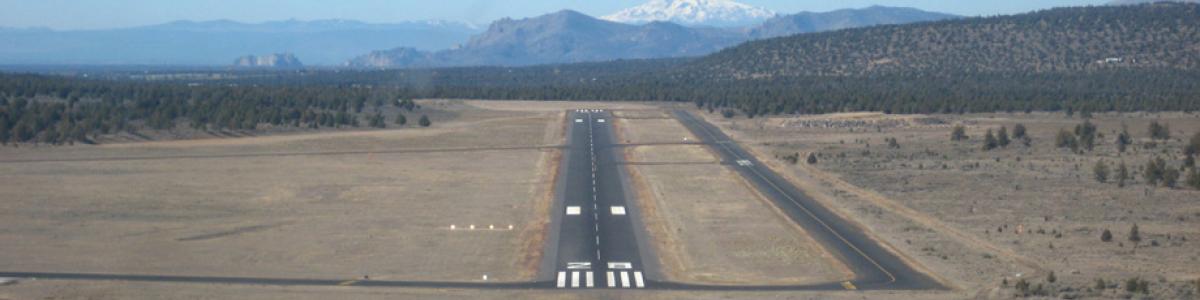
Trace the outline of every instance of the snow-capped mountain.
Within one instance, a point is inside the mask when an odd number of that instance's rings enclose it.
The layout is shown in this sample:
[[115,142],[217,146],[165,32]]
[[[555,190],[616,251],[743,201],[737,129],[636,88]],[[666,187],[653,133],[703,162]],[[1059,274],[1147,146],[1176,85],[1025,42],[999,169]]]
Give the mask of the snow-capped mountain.
[[672,22],[684,25],[695,26],[733,27],[755,25],[775,16],[774,12],[766,9],[728,0],[652,0],[644,4],[623,10],[600,18],[606,20],[623,23],[640,24],[658,21]]

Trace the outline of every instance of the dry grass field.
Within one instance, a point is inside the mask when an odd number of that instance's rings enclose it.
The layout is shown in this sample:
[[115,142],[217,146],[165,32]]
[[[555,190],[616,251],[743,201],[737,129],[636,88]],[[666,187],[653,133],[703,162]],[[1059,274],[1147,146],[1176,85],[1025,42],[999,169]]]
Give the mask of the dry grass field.
[[[1030,294],[1042,286],[1042,294],[1053,297],[1097,297],[1101,298],[1148,297],[1167,299],[1196,297],[1200,292],[1200,252],[1195,242],[1200,238],[1200,192],[1190,188],[1153,187],[1143,182],[1142,169],[1151,157],[1163,157],[1173,169],[1183,164],[1181,150],[1188,137],[1200,130],[1200,115],[1179,113],[1096,114],[1091,120],[1100,132],[1095,150],[1079,154],[1055,146],[1055,136],[1060,129],[1071,130],[1084,120],[1057,113],[905,116],[859,113],[799,117],[723,119],[720,115],[705,115],[740,140],[819,199],[839,209],[868,226],[881,238],[972,296],[1006,298],[1022,293],[1013,287],[1020,278],[1030,283]],[[981,147],[986,130],[1007,127],[1010,134],[1016,124],[1024,124],[1032,141],[1028,147],[1017,141],[1006,147],[985,151]],[[1103,184],[1095,179],[1093,165],[1103,160],[1114,174],[1118,164],[1124,161],[1132,175],[1123,187],[1111,179]],[[1147,128],[1151,120],[1169,124],[1172,138],[1166,141],[1151,141]],[[1118,153],[1115,140],[1124,124],[1135,140],[1126,153]],[[1134,277],[1148,283],[1149,294],[1126,291],[1126,281]],[[970,140],[951,142],[950,136],[953,125],[964,125]],[[801,162],[793,164],[778,157],[801,152]],[[1138,225],[1141,242],[1129,240],[1132,225]],[[817,153],[818,163],[811,165],[803,162],[808,153]],[[1112,241],[1101,241],[1101,231],[1111,230]],[[899,147],[889,147],[889,138],[895,138]],[[1105,281],[1103,290],[1096,285],[1097,279]],[[1049,272],[1054,272],[1055,282],[1049,282]]]
[[[529,281],[535,274],[552,193],[552,181],[562,137],[562,111],[511,111],[484,109],[462,101],[424,101],[424,110],[436,120],[433,127],[390,130],[339,131],[232,138],[144,142],[88,146],[0,148],[0,270],[12,271],[347,279],[368,275],[373,279],[475,281],[486,273],[492,281]],[[0,288],[0,299],[11,291],[33,283],[26,282]],[[61,291],[33,290],[51,295]],[[467,230],[473,223],[479,230]]]
[[674,281],[705,283],[773,285],[825,282],[847,279],[849,272],[805,234],[803,230],[789,221],[726,166],[722,166],[716,156],[700,145],[661,145],[696,140],[684,127],[661,111],[617,112],[621,141],[632,144],[653,144],[626,148],[626,158],[631,164],[631,173],[638,185],[640,204],[663,265],[664,274]]

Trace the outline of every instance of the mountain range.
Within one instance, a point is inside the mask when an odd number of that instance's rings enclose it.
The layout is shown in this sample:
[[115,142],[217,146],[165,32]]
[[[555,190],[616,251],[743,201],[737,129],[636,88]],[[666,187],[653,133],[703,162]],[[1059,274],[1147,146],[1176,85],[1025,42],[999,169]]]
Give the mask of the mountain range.
[[438,21],[420,21],[385,24],[377,24],[348,20],[280,21],[251,24],[225,20],[199,22],[180,21],[157,25],[118,29],[57,31],[43,28],[0,30],[0,64],[93,64],[106,65],[129,64],[160,65],[227,65],[231,59],[251,53],[290,52],[312,64],[323,65],[339,64],[350,58],[373,50],[404,46],[427,50],[436,50],[454,47],[481,30],[469,24]]
[[473,37],[460,48],[431,52],[404,47],[372,52],[348,61],[347,66],[361,68],[394,68],[492,65],[513,66],[632,59],[701,56],[751,40],[795,34],[886,24],[898,24],[949,19],[959,16],[904,8],[873,6],[861,9],[848,9],[822,13],[803,13],[774,17],[756,26],[741,28],[691,27],[660,21],[641,24],[620,23],[596,18],[574,11],[567,10],[536,17],[517,20],[505,19],[495,22],[484,32]]

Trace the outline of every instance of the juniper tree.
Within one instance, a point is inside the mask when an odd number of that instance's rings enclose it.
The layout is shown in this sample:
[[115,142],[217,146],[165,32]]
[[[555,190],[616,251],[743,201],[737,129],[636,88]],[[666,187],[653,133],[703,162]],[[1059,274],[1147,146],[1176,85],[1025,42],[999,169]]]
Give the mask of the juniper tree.
[[983,149],[985,151],[994,149],[998,147],[998,142],[992,130],[988,129],[985,135],[984,140]]
[[420,119],[419,120],[419,125],[422,127],[428,127],[432,125],[432,123],[430,119],[425,115],[422,115]]
[[1169,125],[1160,123],[1154,120],[1149,126],[1148,130],[1151,138],[1161,140],[1166,140],[1170,138],[1170,134]]
[[1139,233],[1139,228],[1135,222],[1131,227],[1129,235],[1128,240],[1136,243],[1141,241],[1140,232]]
[[1173,188],[1177,187],[1180,176],[1180,171],[1174,168],[1168,167],[1162,172],[1162,179],[1163,185],[1169,188]]
[[407,119],[405,115],[399,112],[394,120],[394,124],[402,126],[407,123]]
[[1055,139],[1057,147],[1062,148],[1068,148],[1072,150],[1072,152],[1078,152],[1079,148],[1079,143],[1075,135],[1068,131],[1064,129],[1060,129]]
[[1076,126],[1074,132],[1078,139],[1079,143],[1082,147],[1088,151],[1092,151],[1094,149],[1096,136],[1097,132],[1097,127],[1088,120],[1083,121],[1085,122]]
[[1106,163],[1102,159],[1094,165],[1093,169],[1095,178],[1098,182],[1103,183],[1107,182],[1109,175],[1109,169]]
[[1014,127],[1013,131],[1013,135],[1012,135],[1014,139],[1019,139],[1023,138],[1027,136],[1026,131],[1026,127],[1022,124],[1016,124]]
[[1010,144],[1011,140],[1010,140],[1007,128],[1002,126],[999,130],[997,134],[997,142],[1000,147],[1006,147]]
[[1126,182],[1129,178],[1129,172],[1126,164],[1122,161],[1119,165],[1116,172],[1116,176],[1118,181],[1118,187],[1124,187]]
[[1119,153],[1124,153],[1129,145],[1132,144],[1132,139],[1130,135],[1126,126],[1122,126],[1122,132],[1118,134],[1116,141],[1117,146]]
[[1200,190],[1200,171],[1197,171],[1197,168],[1193,167],[1189,169],[1185,183],[1192,188]]
[[951,138],[952,141],[961,141],[969,139],[969,136],[966,135],[965,128],[961,125],[956,125],[953,129],[952,131]]

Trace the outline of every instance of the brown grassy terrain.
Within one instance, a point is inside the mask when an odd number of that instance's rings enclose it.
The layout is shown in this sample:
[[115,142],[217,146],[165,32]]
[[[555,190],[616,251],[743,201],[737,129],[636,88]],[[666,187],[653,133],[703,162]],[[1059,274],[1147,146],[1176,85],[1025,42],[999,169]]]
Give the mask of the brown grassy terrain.
[[[0,269],[10,271],[124,273],[176,275],[323,278],[356,278],[365,275],[378,279],[473,281],[486,274],[495,281],[524,281],[532,279],[540,256],[540,235],[544,232],[557,149],[551,148],[487,149],[495,147],[526,147],[561,144],[562,112],[525,112],[484,110],[457,101],[424,103],[454,116],[427,129],[411,129],[116,144],[96,146],[3,148],[0,175]],[[388,152],[446,148],[470,150],[442,152]],[[497,230],[448,230],[452,223],[458,228],[496,226]]]
[[[1195,297],[1198,292],[1192,281],[1200,276],[1200,255],[1194,244],[1200,233],[1200,192],[1186,188],[1151,187],[1143,182],[1140,170],[1150,157],[1165,157],[1172,168],[1181,166],[1181,148],[1187,137],[1200,130],[1200,118],[1193,114],[1171,113],[1102,114],[1092,117],[1102,135],[1095,150],[1079,154],[1055,146],[1054,135],[1061,129],[1071,130],[1083,120],[1050,113],[915,116],[892,116],[877,114],[829,115],[794,118],[723,119],[715,115],[706,116],[784,171],[809,192],[871,228],[882,239],[973,296],[1006,298],[1018,292],[1011,287],[1020,278],[1026,278],[1035,288],[1039,283],[1050,296],[1120,297],[1141,295],[1125,293],[1125,280],[1136,277],[1149,281],[1151,295],[1160,298]],[[1024,124],[1033,140],[1029,148],[1016,141],[1008,147],[989,151],[981,150],[985,130],[1007,127],[1010,133],[1017,123]],[[1094,179],[1093,166],[1102,159],[1115,171],[1117,163],[1125,162],[1134,177],[1123,187],[1112,181],[1103,184]],[[1150,143],[1146,124],[1155,120],[1171,125],[1172,140]],[[1114,140],[1124,124],[1136,141],[1127,153],[1118,153]],[[966,126],[970,141],[950,142],[950,134],[953,123]],[[1136,244],[1128,239],[1131,226],[1138,224],[1142,241]],[[795,165],[775,158],[801,152],[801,162]],[[819,163],[810,166],[803,162],[808,153],[818,153]],[[1113,242],[1101,242],[1100,235],[1106,228],[1114,234]],[[1110,283],[1103,291],[1094,288],[1096,278]],[[885,138],[897,138],[900,148],[888,147]],[[1051,284],[1046,277],[1053,270],[1058,280]],[[1007,287],[1000,286],[1005,277],[1009,282]]]
[[[798,227],[792,224],[726,166],[720,165],[718,159],[701,145],[655,145],[631,147],[626,152],[627,160],[633,163],[630,170],[639,188],[639,200],[647,225],[663,263],[664,274],[672,280],[685,282],[764,285],[824,282],[847,279],[849,275],[845,269]],[[695,139],[682,125],[660,112],[621,112],[617,121],[623,142],[635,144],[654,143],[672,143]]]

